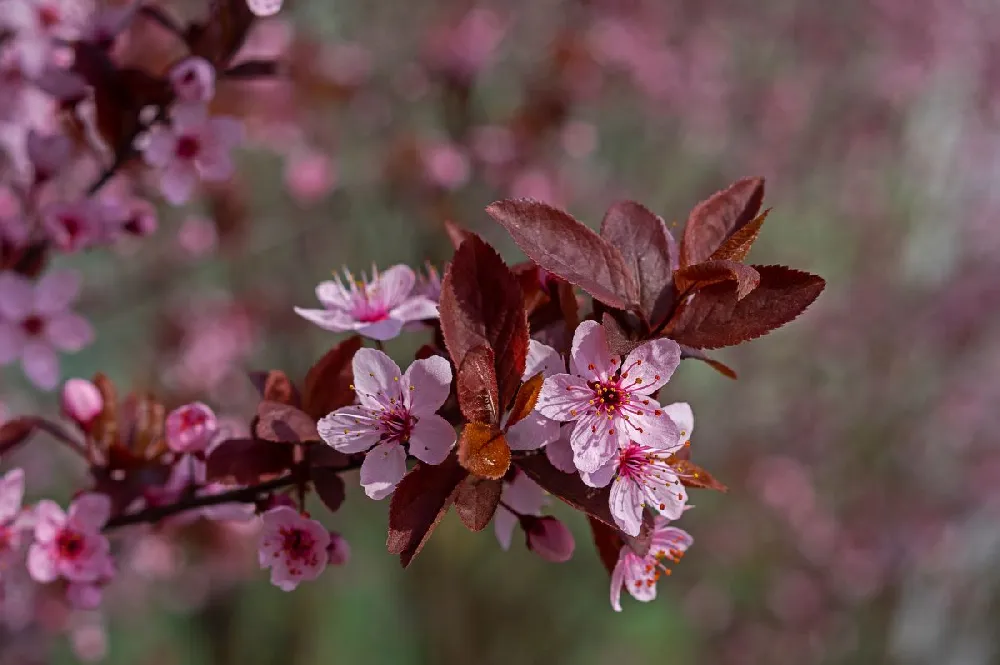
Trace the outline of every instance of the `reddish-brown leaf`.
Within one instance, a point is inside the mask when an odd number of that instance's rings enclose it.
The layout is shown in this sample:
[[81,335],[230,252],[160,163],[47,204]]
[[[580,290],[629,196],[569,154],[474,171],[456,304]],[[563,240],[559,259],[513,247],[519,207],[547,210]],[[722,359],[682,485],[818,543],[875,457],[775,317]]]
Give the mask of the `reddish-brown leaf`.
[[0,425],[0,455],[5,454],[25,442],[36,430],[39,419],[32,417],[22,417],[9,420]]
[[494,353],[487,345],[481,345],[472,349],[466,354],[458,371],[457,380],[457,390],[460,409],[462,413],[469,421],[490,425],[499,425],[501,415],[498,392],[497,379],[494,368]]
[[458,442],[458,456],[460,464],[469,471],[481,477],[492,479],[500,479],[505,475],[510,466],[511,460],[511,451],[502,433],[496,425],[470,422],[463,429]]
[[257,437],[264,440],[279,443],[301,443],[320,440],[316,427],[316,421],[307,414],[296,407],[278,402],[265,400],[259,403],[256,411],[257,419],[255,431]]
[[472,531],[481,531],[490,523],[499,504],[502,491],[502,480],[492,480],[473,476],[468,478],[459,487],[455,497],[455,506],[457,514],[465,526]]
[[258,392],[261,399],[297,406],[301,403],[298,392],[294,385],[285,373],[280,370],[270,370],[268,371],[257,371],[249,373],[249,378]]
[[672,274],[678,263],[678,253],[676,243],[663,220],[638,203],[630,201],[623,201],[614,204],[606,213],[601,226],[601,237],[619,250],[638,283],[640,313],[654,326],[664,318],[672,307],[675,296],[672,279]]
[[241,47],[249,32],[254,20],[254,15],[250,10],[245,0],[211,0],[209,14],[205,23],[190,26],[185,37],[192,54],[206,58],[218,69],[223,68]]
[[738,378],[737,374],[732,368],[721,362],[710,357],[701,350],[681,345],[682,359],[687,358],[697,359],[704,362],[717,371],[727,377],[734,380]]
[[509,405],[520,383],[525,367],[529,339],[527,318],[521,288],[516,278],[493,248],[476,235],[471,233],[456,251],[443,279],[440,303],[440,317],[443,336],[454,365],[460,368],[467,352],[480,345],[490,346],[494,353],[495,368],[501,411]]
[[763,223],[771,209],[769,208],[734,233],[710,256],[708,260],[727,260],[742,262],[746,259],[753,244],[759,235]]
[[689,216],[681,242],[681,267],[706,261],[726,240],[730,236],[751,222],[759,212],[764,197],[764,179],[757,177],[742,178],[726,189],[717,193],[695,206]]
[[335,469],[328,467],[316,467],[311,470],[311,478],[317,494],[324,505],[332,512],[336,512],[344,501],[345,495],[345,485],[341,476]]
[[343,341],[325,354],[308,372],[305,378],[302,398],[303,410],[314,419],[318,419],[339,408],[352,404],[355,396],[351,386],[353,379],[352,361],[355,353],[361,348],[362,340],[360,336],[355,335]]
[[716,479],[711,474],[689,460],[679,459],[672,459],[671,465],[684,485],[688,487],[709,489],[722,492],[728,492],[728,487]]
[[106,450],[118,442],[118,398],[116,388],[112,381],[102,373],[96,373],[92,379],[92,383],[97,387],[102,396],[102,411],[91,424],[90,435],[97,444],[99,449]]
[[760,275],[753,267],[727,260],[710,260],[701,263],[695,264],[679,269],[674,275],[676,287],[679,292],[688,294],[708,286],[728,281],[736,282],[736,300],[741,300],[757,287],[760,281]]
[[621,325],[610,312],[604,312],[602,319],[602,323],[609,346],[610,352],[615,355],[626,356],[643,343],[641,340],[634,339]]
[[345,469],[350,463],[350,456],[340,452],[325,444],[308,445],[306,449],[310,466],[315,467],[330,467],[334,469]]
[[425,465],[419,462],[406,474],[393,493],[390,503],[387,548],[390,553],[399,554],[404,569],[424,546],[434,529],[443,517],[454,500],[456,488],[467,475],[467,471],[461,467],[453,453],[441,465]]
[[639,288],[636,280],[619,250],[590,229],[565,212],[540,202],[527,199],[509,199],[493,203],[485,209],[493,218],[505,227],[519,247],[541,267],[580,287],[598,300],[611,307],[628,310],[639,307]]
[[599,558],[609,574],[613,571],[619,557],[621,548],[624,544],[620,531],[607,525],[592,516],[588,515],[588,521],[592,531],[593,539]]
[[529,415],[534,409],[544,381],[544,376],[540,373],[532,377],[527,381],[523,383],[517,394],[512,408],[506,424],[508,428],[519,422]]
[[730,281],[709,286],[699,291],[695,297],[681,306],[667,327],[667,335],[681,344],[695,348],[719,348],[733,345],[759,337],[795,319],[819,296],[825,285],[824,280],[818,276],[781,266],[753,266],[760,273],[760,285],[745,298],[738,301],[735,282]]
[[206,471],[207,480],[233,484],[249,485],[275,478],[287,472],[292,465],[294,447],[256,439],[231,439],[221,443],[207,456]]

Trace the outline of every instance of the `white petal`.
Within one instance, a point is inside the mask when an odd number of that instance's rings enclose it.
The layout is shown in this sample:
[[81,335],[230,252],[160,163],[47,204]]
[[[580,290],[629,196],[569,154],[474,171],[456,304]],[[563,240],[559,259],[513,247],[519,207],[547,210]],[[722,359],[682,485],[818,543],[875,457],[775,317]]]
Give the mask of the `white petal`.
[[534,450],[547,445],[559,438],[560,430],[560,424],[534,411],[523,419],[507,429],[505,437],[511,450]]
[[402,400],[402,373],[394,361],[383,352],[376,349],[362,348],[357,351],[352,360],[353,376],[354,385],[359,399],[363,405],[374,407],[390,403],[389,399]]
[[643,506],[643,498],[637,484],[630,480],[620,477],[612,484],[609,501],[609,507],[617,525],[628,535],[635,536],[639,534],[642,522]]
[[667,383],[680,362],[680,347],[675,341],[663,338],[650,341],[643,344],[629,354],[622,366],[622,385],[632,392],[644,395],[650,395]]
[[668,415],[677,427],[679,431],[680,439],[684,442],[689,440],[693,433],[694,422],[693,421],[693,413],[689,404],[685,402],[676,402],[663,407],[663,411]]
[[411,432],[409,443],[409,452],[418,459],[428,464],[439,464],[444,461],[455,444],[457,436],[454,427],[443,418],[433,414],[420,417]]
[[522,380],[527,380],[539,373],[546,377],[565,372],[565,363],[559,353],[554,348],[532,339],[529,343],[529,349],[526,362],[526,368]]
[[583,378],[568,374],[557,374],[545,379],[536,404],[536,410],[543,415],[551,419],[559,421],[577,420],[583,416],[589,408],[594,393],[587,385]]
[[570,372],[575,375],[584,377],[588,380],[594,379],[604,381],[614,374],[618,368],[620,359],[611,354],[603,327],[596,321],[588,320],[579,324],[574,335],[570,360]]
[[408,297],[412,291],[416,281],[416,276],[412,269],[405,265],[401,264],[391,267],[380,274],[376,280],[368,285],[369,294],[372,299],[385,304],[387,309],[394,309],[402,304]]
[[379,500],[391,494],[406,472],[406,454],[401,445],[393,442],[380,444],[374,448],[367,454],[360,470],[360,479],[367,495],[372,499]]
[[450,394],[452,378],[452,370],[450,362],[441,356],[433,356],[429,358],[414,361],[403,376],[401,388],[403,392],[404,402],[412,414],[416,415],[431,414],[440,409]]
[[591,473],[583,472],[580,473],[581,477],[585,484],[592,487],[599,488],[606,487],[612,480],[617,472],[618,462],[617,458],[613,457],[596,471]]
[[327,444],[339,451],[348,454],[361,452],[369,449],[379,441],[380,432],[378,419],[373,416],[368,408],[354,405],[339,409],[329,414],[318,421],[317,426],[318,433]]

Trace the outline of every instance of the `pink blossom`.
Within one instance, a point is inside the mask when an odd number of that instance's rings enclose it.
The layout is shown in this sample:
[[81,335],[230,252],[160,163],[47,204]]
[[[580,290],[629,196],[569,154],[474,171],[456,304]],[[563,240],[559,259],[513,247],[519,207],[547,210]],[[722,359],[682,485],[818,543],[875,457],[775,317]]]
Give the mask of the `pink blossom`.
[[525,531],[527,548],[548,561],[558,563],[566,562],[571,558],[575,548],[575,542],[569,529],[558,519],[550,516],[538,517],[526,516],[521,518],[522,527]]
[[378,350],[362,348],[352,358],[354,385],[360,404],[339,409],[322,418],[317,425],[320,436],[331,446],[342,453],[356,453],[369,450],[360,470],[361,482],[370,498],[381,499],[389,495],[404,475],[407,451],[424,463],[435,465],[444,461],[457,440],[453,426],[435,413],[448,398],[452,377],[451,365],[445,359],[438,356],[415,361],[402,376],[398,366],[384,353]]
[[378,340],[392,339],[400,333],[404,324],[413,321],[437,318],[438,312],[436,303],[415,292],[416,274],[406,265],[396,265],[380,274],[373,270],[373,280],[356,282],[350,272],[344,270],[348,287],[339,279],[321,282],[316,289],[316,295],[325,308],[320,310],[295,307],[296,313],[324,329],[336,332],[355,331],[367,337]]
[[185,219],[178,232],[177,241],[182,249],[194,257],[198,257],[208,254],[216,248],[218,241],[218,236],[214,222],[205,218],[193,216]]
[[422,152],[422,160],[428,177],[431,182],[445,189],[456,189],[464,185],[470,177],[470,167],[468,158],[465,153],[449,143],[439,142],[425,147]]
[[299,154],[295,154],[286,159],[284,177],[286,186],[294,198],[301,204],[310,204],[319,200],[330,192],[336,184],[338,177],[336,166],[326,154],[316,151]]
[[61,398],[62,411],[85,430],[89,427],[93,421],[103,410],[104,402],[101,392],[92,382],[84,379],[75,378],[64,382]]
[[68,163],[72,147],[70,140],[61,134],[43,135],[33,129],[28,132],[26,147],[28,156],[34,167],[36,183],[40,183],[48,180],[58,173],[58,171]]
[[428,261],[425,265],[426,275],[422,274],[418,275],[418,282],[416,287],[415,294],[420,295],[435,303],[439,303],[441,294],[442,283],[440,274],[436,268]]
[[143,237],[154,234],[158,227],[158,221],[155,207],[147,199],[133,198],[123,206],[119,229],[120,231],[130,235]]
[[218,425],[215,413],[211,408],[201,402],[194,402],[177,408],[170,412],[166,419],[165,425],[167,446],[172,450],[179,453],[189,453],[205,451],[212,442],[218,431]]
[[10,272],[0,273],[0,364],[8,364],[20,357],[24,372],[35,385],[44,390],[51,390],[59,381],[59,366],[56,351],[77,352],[93,340],[93,330],[86,320],[68,309],[79,293],[80,282],[77,273],[70,271],[54,271],[47,274],[36,284],[17,274]]
[[545,446],[544,450],[549,461],[555,468],[565,473],[577,473],[572,446],[570,442],[573,429],[573,425],[564,424],[560,426],[559,436],[556,440],[551,442]]
[[[558,439],[560,431],[559,423],[542,415],[539,411],[535,410],[526,417],[506,430],[505,438],[512,450],[535,450]],[[565,371],[565,362],[555,349],[534,340],[530,340],[525,372],[522,378],[524,382],[540,373],[546,378]]]
[[351,549],[349,543],[338,532],[329,531],[330,541],[327,550],[329,565],[345,565],[350,561]]
[[107,580],[115,573],[108,540],[100,532],[110,515],[111,501],[105,494],[87,493],[74,500],[66,513],[53,501],[41,500],[34,509],[35,529],[35,541],[30,547],[27,561],[29,574],[36,582],[47,583],[62,577],[70,582],[90,584]]
[[295,509],[285,506],[280,506],[263,513],[263,528],[258,554],[260,567],[271,569],[271,583],[285,591],[294,590],[300,582],[314,580],[324,571],[329,559],[327,549],[330,543],[330,534],[321,524],[298,513]]
[[271,16],[277,13],[281,8],[283,4],[283,0],[247,0],[247,5],[255,16],[266,17]]
[[41,212],[44,228],[55,245],[64,252],[74,252],[91,246],[106,238],[106,220],[110,217],[112,212],[109,207],[94,199],[82,199],[72,203],[60,202],[49,205]]
[[19,556],[22,538],[23,522],[21,508],[24,491],[24,473],[20,468],[9,470],[0,480],[0,574],[14,563]]
[[521,471],[517,471],[512,481],[504,481],[501,499],[501,503],[493,518],[495,535],[502,549],[508,550],[511,544],[514,528],[518,523],[520,515],[535,516],[540,516],[542,508],[547,504],[548,500],[545,491],[525,474]]
[[676,342],[668,339],[658,339],[645,343],[630,353],[623,364],[620,357],[611,354],[603,327],[595,321],[585,321],[578,326],[571,346],[571,374],[557,374],[545,380],[536,408],[543,415],[555,420],[576,422],[571,438],[576,466],[583,472],[595,472],[633,441],[647,447],[670,451],[681,446],[678,428],[652,395],[667,382],[679,363],[680,349]]
[[215,70],[211,63],[201,57],[193,56],[184,59],[172,67],[168,76],[177,98],[181,102],[192,102],[197,103],[210,101],[214,97],[215,89]]
[[656,598],[656,583],[663,574],[670,575],[670,569],[666,567],[665,561],[677,563],[693,542],[691,536],[683,530],[669,526],[670,520],[658,515],[655,519],[654,530],[648,554],[643,557],[636,554],[627,546],[621,548],[618,561],[612,573],[610,601],[615,611],[621,611],[620,596],[623,587],[638,601],[648,602]]
[[170,204],[179,205],[185,203],[190,197],[198,180],[213,181],[223,181],[231,177],[234,168],[229,152],[243,141],[243,126],[237,119],[227,116],[209,117],[205,104],[188,103],[173,106],[170,126],[158,125],[151,130],[143,150],[144,157],[147,163],[161,170],[161,191]]

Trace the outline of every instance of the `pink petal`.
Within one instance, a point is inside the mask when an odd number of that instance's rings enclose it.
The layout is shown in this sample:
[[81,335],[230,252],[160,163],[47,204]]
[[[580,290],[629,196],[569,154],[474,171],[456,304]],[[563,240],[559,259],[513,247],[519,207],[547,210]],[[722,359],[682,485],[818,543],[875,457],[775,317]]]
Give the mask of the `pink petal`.
[[692,409],[688,403],[682,402],[677,402],[663,407],[663,411],[669,416],[679,430],[679,437],[682,442],[688,441],[692,435],[694,426]]
[[650,602],[656,598],[657,590],[655,572],[647,572],[648,563],[645,559],[632,555],[625,558],[625,587],[634,598],[641,602]]
[[310,309],[295,307],[294,310],[296,314],[326,330],[334,332],[342,332],[355,329],[355,321],[348,315],[341,311],[334,310],[318,309]]
[[641,528],[643,512],[643,497],[637,482],[619,476],[612,484],[609,501],[609,507],[617,525],[628,535],[637,536]]
[[35,542],[29,549],[27,560],[27,569],[31,578],[37,582],[42,583],[48,583],[54,581],[58,575],[56,562],[47,548]]
[[24,492],[24,473],[22,469],[16,468],[7,472],[0,480],[0,524],[4,524],[13,520],[21,508]]
[[197,171],[202,180],[213,182],[225,181],[231,178],[235,169],[231,158],[227,150],[213,143],[204,148],[201,155],[194,161]]
[[663,338],[650,341],[643,344],[630,353],[622,366],[623,376],[622,384],[632,392],[644,395],[650,395],[667,383],[680,362],[680,347],[675,341]]
[[528,548],[546,560],[552,562],[559,563],[567,561],[571,558],[575,548],[575,543],[572,534],[566,526],[556,518],[547,516],[529,521],[526,535]]
[[171,122],[174,132],[178,135],[186,133],[192,130],[202,130],[208,119],[208,108],[206,104],[201,102],[189,102],[187,103],[175,103],[171,109]]
[[610,586],[610,601],[614,611],[618,612],[622,611],[620,600],[621,591],[624,584],[624,569],[625,565],[624,558],[624,547],[623,552],[619,554],[619,558],[612,572]]
[[97,609],[101,603],[103,594],[101,587],[96,584],[79,582],[69,584],[67,588],[66,595],[67,600],[72,607],[76,609],[89,610]]
[[243,143],[245,139],[245,130],[243,122],[236,118],[231,116],[218,116],[213,118],[209,122],[211,135],[213,142],[219,149],[228,154],[229,151]]
[[617,435],[608,435],[609,428],[607,419],[599,414],[595,413],[586,416],[577,421],[572,433],[570,441],[574,452],[574,463],[580,471],[592,473],[596,471],[617,453],[619,444]]
[[355,353],[352,362],[354,384],[357,395],[362,404],[375,408],[384,404],[389,405],[389,398],[398,398],[402,395],[401,383],[402,373],[394,361],[387,355],[381,351],[369,348],[362,348]]
[[556,468],[565,473],[576,473],[577,471],[574,461],[574,455],[569,438],[572,428],[568,426],[562,426],[560,429],[560,437],[556,440],[546,445],[544,449],[549,462]]
[[64,311],[71,303],[75,301],[79,293],[81,283],[80,274],[72,270],[55,270],[48,273],[39,281],[35,290],[35,311],[41,314],[55,314]]
[[651,544],[651,553],[655,553],[660,550],[676,549],[685,552],[693,543],[693,537],[685,531],[675,527],[666,526],[670,521],[662,516],[657,516],[655,523],[655,527],[653,537]]
[[602,381],[608,380],[617,370],[619,365],[619,358],[611,354],[603,327],[596,321],[589,320],[580,323],[575,332],[571,350],[570,367],[571,373],[589,380],[595,379]]
[[360,479],[367,495],[372,499],[380,500],[391,494],[406,472],[406,454],[401,445],[394,442],[380,444],[375,447],[367,454],[360,470]]
[[452,370],[450,362],[441,356],[433,356],[429,358],[414,361],[407,370],[402,379],[401,384],[405,403],[411,413],[418,416],[433,413],[440,409],[450,394],[452,375]]
[[147,164],[160,168],[165,167],[173,159],[176,147],[176,138],[170,130],[163,126],[157,126],[150,130],[143,148],[143,157]]
[[110,517],[111,509],[111,501],[107,495],[91,492],[82,495],[75,499],[69,507],[68,516],[68,522],[78,529],[88,532],[99,532]]
[[684,486],[668,471],[657,471],[658,477],[656,482],[649,482],[648,486],[651,497],[647,504],[661,515],[671,520],[677,519],[683,514],[688,497]]
[[398,306],[391,309],[390,314],[391,318],[404,322],[419,321],[438,318],[439,312],[437,303],[425,297],[417,296],[406,300]]
[[19,324],[13,324],[0,321],[0,365],[8,364],[19,358],[22,354],[26,338],[22,328]]
[[545,379],[536,404],[536,410],[543,415],[553,420],[562,421],[576,420],[582,417],[590,407],[590,401],[593,397],[593,392],[587,385],[583,378],[568,374],[557,374]]
[[197,174],[189,163],[175,160],[166,165],[161,175],[160,182],[161,191],[165,199],[173,205],[182,205],[190,199],[197,182]]
[[597,488],[605,487],[614,479],[618,466],[618,461],[616,457],[612,457],[596,471],[591,473],[581,472],[581,479],[589,486]]
[[502,495],[502,501],[515,511],[525,515],[539,515],[547,500],[545,492],[541,487],[522,472],[518,472],[513,481],[505,483]]
[[668,452],[673,452],[681,448],[684,442],[680,437],[678,428],[658,403],[651,400],[648,405],[638,405],[634,406],[640,413],[632,413],[630,417],[628,432],[631,439],[636,443]]
[[12,322],[19,322],[31,314],[34,310],[35,290],[31,281],[15,273],[7,271],[0,273],[0,316]]
[[493,519],[494,525],[494,531],[499,544],[504,551],[509,550],[512,540],[514,529],[518,521],[516,516],[502,506],[497,509]]
[[62,351],[71,353],[76,352],[90,344],[94,338],[94,332],[89,322],[81,316],[67,312],[58,314],[48,321],[45,331],[47,337],[52,346]]
[[347,310],[352,307],[352,303],[350,294],[338,280],[328,280],[320,283],[316,288],[315,292],[318,299],[326,308]]
[[25,345],[22,355],[22,368],[25,374],[34,385],[43,390],[50,390],[56,387],[59,380],[59,364],[55,351],[45,343],[34,341]]
[[32,512],[35,522],[34,534],[37,541],[47,543],[55,539],[58,532],[66,522],[66,516],[62,509],[54,501],[42,499],[36,504]]
[[179,100],[183,102],[207,102],[214,96],[215,78],[215,69],[206,59],[199,57],[190,57],[183,60],[172,68],[169,73],[169,78]]
[[370,324],[356,325],[355,328],[359,334],[374,340],[385,341],[392,339],[398,336],[402,330],[403,322],[394,318],[390,318]]
[[409,452],[418,459],[428,464],[436,465],[444,461],[455,444],[456,440],[456,432],[453,426],[440,416],[433,414],[420,417],[412,429],[409,442]]
[[523,419],[507,429],[505,437],[511,450],[534,450],[546,445],[558,439],[560,432],[560,424],[534,411]]
[[530,340],[525,372],[522,378],[526,381],[540,372],[545,377],[550,377],[565,371],[565,363],[559,353],[553,348],[535,340]]
[[385,304],[388,310],[394,309],[404,303],[412,291],[416,281],[416,276],[412,269],[405,265],[400,264],[391,267],[380,274],[374,282],[369,285],[369,292],[372,299]]
[[378,419],[371,415],[370,409],[355,405],[341,408],[320,419],[317,424],[317,430],[323,440],[330,446],[343,453],[356,453],[368,450],[378,442],[381,432]]

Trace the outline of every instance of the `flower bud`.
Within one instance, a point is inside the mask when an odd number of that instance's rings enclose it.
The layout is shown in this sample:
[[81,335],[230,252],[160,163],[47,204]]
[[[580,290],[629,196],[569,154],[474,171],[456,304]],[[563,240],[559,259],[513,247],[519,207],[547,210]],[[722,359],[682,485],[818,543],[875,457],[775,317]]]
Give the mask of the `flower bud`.
[[165,425],[166,431],[166,441],[169,448],[177,453],[190,453],[204,451],[211,443],[218,430],[217,420],[214,412],[206,404],[195,402],[180,407],[174,410],[167,416]]
[[349,543],[339,533],[330,531],[330,542],[327,548],[328,560],[330,565],[345,565],[349,562],[351,551]]
[[555,562],[564,562],[570,559],[576,546],[572,534],[566,526],[556,518],[548,516],[538,517],[524,515],[519,519],[526,535],[526,544],[529,549],[548,561]]
[[87,429],[98,415],[102,412],[104,404],[102,395],[98,388],[91,382],[84,379],[75,378],[64,382],[61,398],[63,412],[83,429]]

